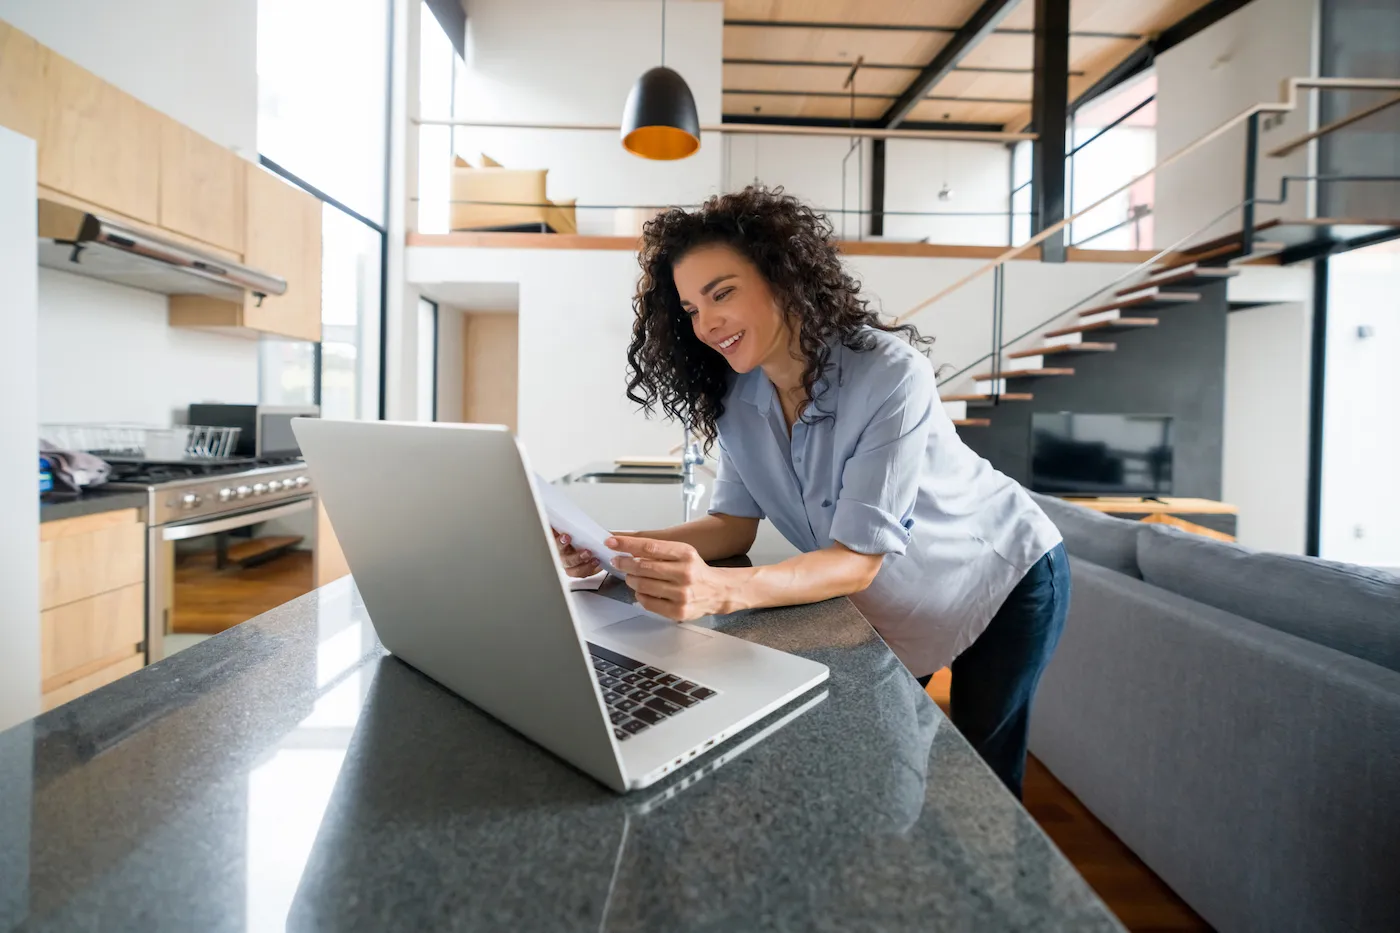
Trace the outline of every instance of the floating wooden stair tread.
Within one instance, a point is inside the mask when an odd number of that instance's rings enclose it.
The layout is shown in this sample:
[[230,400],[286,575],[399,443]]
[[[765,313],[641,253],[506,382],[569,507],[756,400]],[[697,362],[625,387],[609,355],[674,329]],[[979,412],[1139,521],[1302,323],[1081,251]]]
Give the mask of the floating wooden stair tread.
[[1018,370],[1010,369],[1004,370],[999,373],[986,372],[972,376],[973,380],[989,380],[997,378],[1006,379],[1027,378],[1047,376],[1074,375],[1075,369],[1062,367]]
[[1074,353],[1112,352],[1117,349],[1117,344],[1109,342],[1080,342],[1082,343],[1044,346],[1007,354],[1007,358],[1012,359]]
[[1173,285],[1189,285],[1231,277],[1239,274],[1238,270],[1225,267],[1205,267],[1193,262],[1162,273],[1155,274],[1135,285],[1116,291],[1117,296],[1131,295],[1146,288]]
[[968,418],[955,420],[953,424],[958,427],[979,426],[990,426],[991,422],[990,419],[980,418]]
[[1031,401],[1035,398],[1032,393],[1003,393],[998,398],[989,394],[967,394],[944,396],[940,396],[940,401],[951,402],[963,401],[972,404],[992,404],[997,398],[1001,401]]
[[[1189,257],[1196,261],[1201,261],[1206,253],[1214,254],[1213,258],[1223,254],[1220,250],[1239,249],[1241,244],[1242,230],[1236,230],[1227,234],[1199,243],[1180,251],[1180,255]],[[1256,223],[1255,234],[1277,227],[1282,221],[1277,218]]]
[[1232,242],[1199,252],[1178,253],[1169,261],[1158,264],[1151,267],[1154,274],[1164,274],[1188,265],[1199,265],[1218,260],[1225,260],[1235,255],[1241,249],[1237,234]]
[[1059,329],[1044,333],[1045,337],[1057,337],[1075,333],[1086,333],[1101,330],[1124,328],[1134,328],[1158,326],[1159,320],[1155,318],[1119,318]]
[[1078,317],[1087,317],[1113,310],[1149,310],[1157,308],[1177,306],[1199,302],[1200,294],[1190,292],[1163,292],[1155,289],[1136,297],[1124,299],[1104,305],[1093,307],[1079,312]]

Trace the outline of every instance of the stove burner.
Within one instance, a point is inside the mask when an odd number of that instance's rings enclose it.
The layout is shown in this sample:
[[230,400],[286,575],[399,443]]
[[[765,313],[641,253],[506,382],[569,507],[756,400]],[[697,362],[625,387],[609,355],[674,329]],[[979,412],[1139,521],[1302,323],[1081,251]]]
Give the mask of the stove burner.
[[131,483],[152,485],[193,478],[216,476],[295,462],[293,458],[232,458],[201,460],[164,461],[129,458],[114,455],[102,458],[112,466],[109,482]]

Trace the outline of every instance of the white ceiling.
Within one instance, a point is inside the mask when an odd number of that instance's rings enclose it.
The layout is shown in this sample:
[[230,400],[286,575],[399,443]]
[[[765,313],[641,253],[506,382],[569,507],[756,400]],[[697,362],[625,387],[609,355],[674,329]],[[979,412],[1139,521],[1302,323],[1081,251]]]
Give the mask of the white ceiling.
[[417,286],[422,296],[441,305],[474,313],[517,313],[519,306],[519,284],[512,282],[449,282],[445,283],[421,283]]

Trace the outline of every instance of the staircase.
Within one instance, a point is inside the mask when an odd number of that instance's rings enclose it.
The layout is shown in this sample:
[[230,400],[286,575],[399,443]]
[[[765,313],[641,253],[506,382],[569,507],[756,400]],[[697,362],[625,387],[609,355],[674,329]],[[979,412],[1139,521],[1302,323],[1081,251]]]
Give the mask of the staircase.
[[991,428],[994,414],[999,408],[1034,401],[1036,385],[1044,386],[1046,381],[1091,376],[1095,368],[1094,358],[1117,352],[1124,335],[1160,326],[1165,317],[1197,307],[1246,264],[1290,264],[1400,238],[1400,220],[1380,221],[1321,218],[1308,220],[1269,220],[1256,226],[1251,250],[1246,251],[1239,231],[1188,248],[1149,268],[1139,281],[1116,292],[1112,301],[1079,311],[1065,325],[1043,332],[1041,345],[1005,354],[999,369],[974,373],[972,392],[941,396],[945,410],[958,428]]

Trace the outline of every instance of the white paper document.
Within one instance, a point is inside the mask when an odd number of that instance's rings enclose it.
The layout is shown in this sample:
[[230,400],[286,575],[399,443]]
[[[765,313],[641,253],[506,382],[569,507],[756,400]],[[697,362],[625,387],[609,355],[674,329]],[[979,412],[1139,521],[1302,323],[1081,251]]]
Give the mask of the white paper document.
[[570,536],[573,547],[580,550],[589,550],[609,573],[620,578],[626,576],[613,566],[614,559],[623,555],[606,547],[603,543],[611,534],[578,507],[561,489],[535,473],[535,487],[546,510],[549,523],[553,528]]

